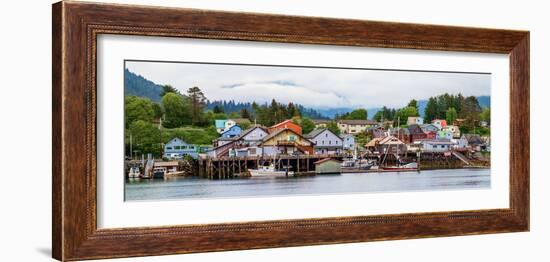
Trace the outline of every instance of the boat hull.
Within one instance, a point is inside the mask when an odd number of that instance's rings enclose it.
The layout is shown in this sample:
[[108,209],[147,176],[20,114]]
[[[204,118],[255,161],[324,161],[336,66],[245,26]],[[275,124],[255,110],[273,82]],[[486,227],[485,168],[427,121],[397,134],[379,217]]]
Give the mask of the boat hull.
[[418,168],[409,168],[393,167],[382,167],[382,170],[387,171],[405,172],[416,171],[418,171]]
[[249,168],[249,172],[252,178],[253,177],[285,177],[288,175],[293,175],[293,172],[279,171],[273,171],[255,170],[250,170]]

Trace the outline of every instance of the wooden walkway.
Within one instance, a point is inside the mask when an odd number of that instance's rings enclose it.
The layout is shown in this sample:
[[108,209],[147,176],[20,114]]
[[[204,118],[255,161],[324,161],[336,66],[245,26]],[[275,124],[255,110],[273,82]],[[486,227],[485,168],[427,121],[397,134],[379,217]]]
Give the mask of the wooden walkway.
[[308,173],[315,170],[314,162],[326,158],[330,158],[342,160],[343,155],[324,155],[281,155],[274,157],[255,157],[240,157],[202,158],[198,160],[198,168],[199,176],[211,179],[228,179],[237,176],[249,176],[248,169],[257,169],[261,166],[266,166],[272,164],[278,169],[288,166],[290,171],[297,173]]

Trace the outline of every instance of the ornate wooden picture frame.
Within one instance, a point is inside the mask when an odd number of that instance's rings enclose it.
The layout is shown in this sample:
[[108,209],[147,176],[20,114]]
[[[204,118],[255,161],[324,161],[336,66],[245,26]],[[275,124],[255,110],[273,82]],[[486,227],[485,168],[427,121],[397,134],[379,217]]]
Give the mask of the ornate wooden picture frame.
[[[75,2],[70,1],[53,4],[53,81],[53,120],[53,169],[53,257],[64,261],[73,260],[155,255],[339,243],[527,231],[529,227],[529,32],[504,30],[367,21],[243,13]],[[96,116],[96,42],[99,34],[154,36],[332,45],[509,54],[510,64],[510,155],[509,208],[471,211],[419,213],[253,222],[112,229],[97,229]],[[144,243],[157,247],[152,249],[143,249]]]

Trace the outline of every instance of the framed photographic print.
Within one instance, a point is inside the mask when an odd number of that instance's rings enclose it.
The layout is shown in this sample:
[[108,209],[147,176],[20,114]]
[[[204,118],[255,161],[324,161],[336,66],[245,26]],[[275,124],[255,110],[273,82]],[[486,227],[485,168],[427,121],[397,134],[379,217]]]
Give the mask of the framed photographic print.
[[529,31],[520,31],[213,11],[64,1],[53,4],[53,257],[59,260],[76,260],[339,243],[523,231],[529,231]]

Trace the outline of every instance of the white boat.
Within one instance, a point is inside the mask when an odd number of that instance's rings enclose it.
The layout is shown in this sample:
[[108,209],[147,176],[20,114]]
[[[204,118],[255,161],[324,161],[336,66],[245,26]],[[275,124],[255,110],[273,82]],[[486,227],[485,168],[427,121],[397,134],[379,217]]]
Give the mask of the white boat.
[[134,166],[130,167],[128,175],[129,178],[140,178],[141,175],[140,170],[138,166]]
[[252,177],[267,177],[282,176],[293,175],[294,172],[285,170],[276,170],[274,165],[272,164],[268,166],[261,166],[257,169],[248,169],[249,172]]

